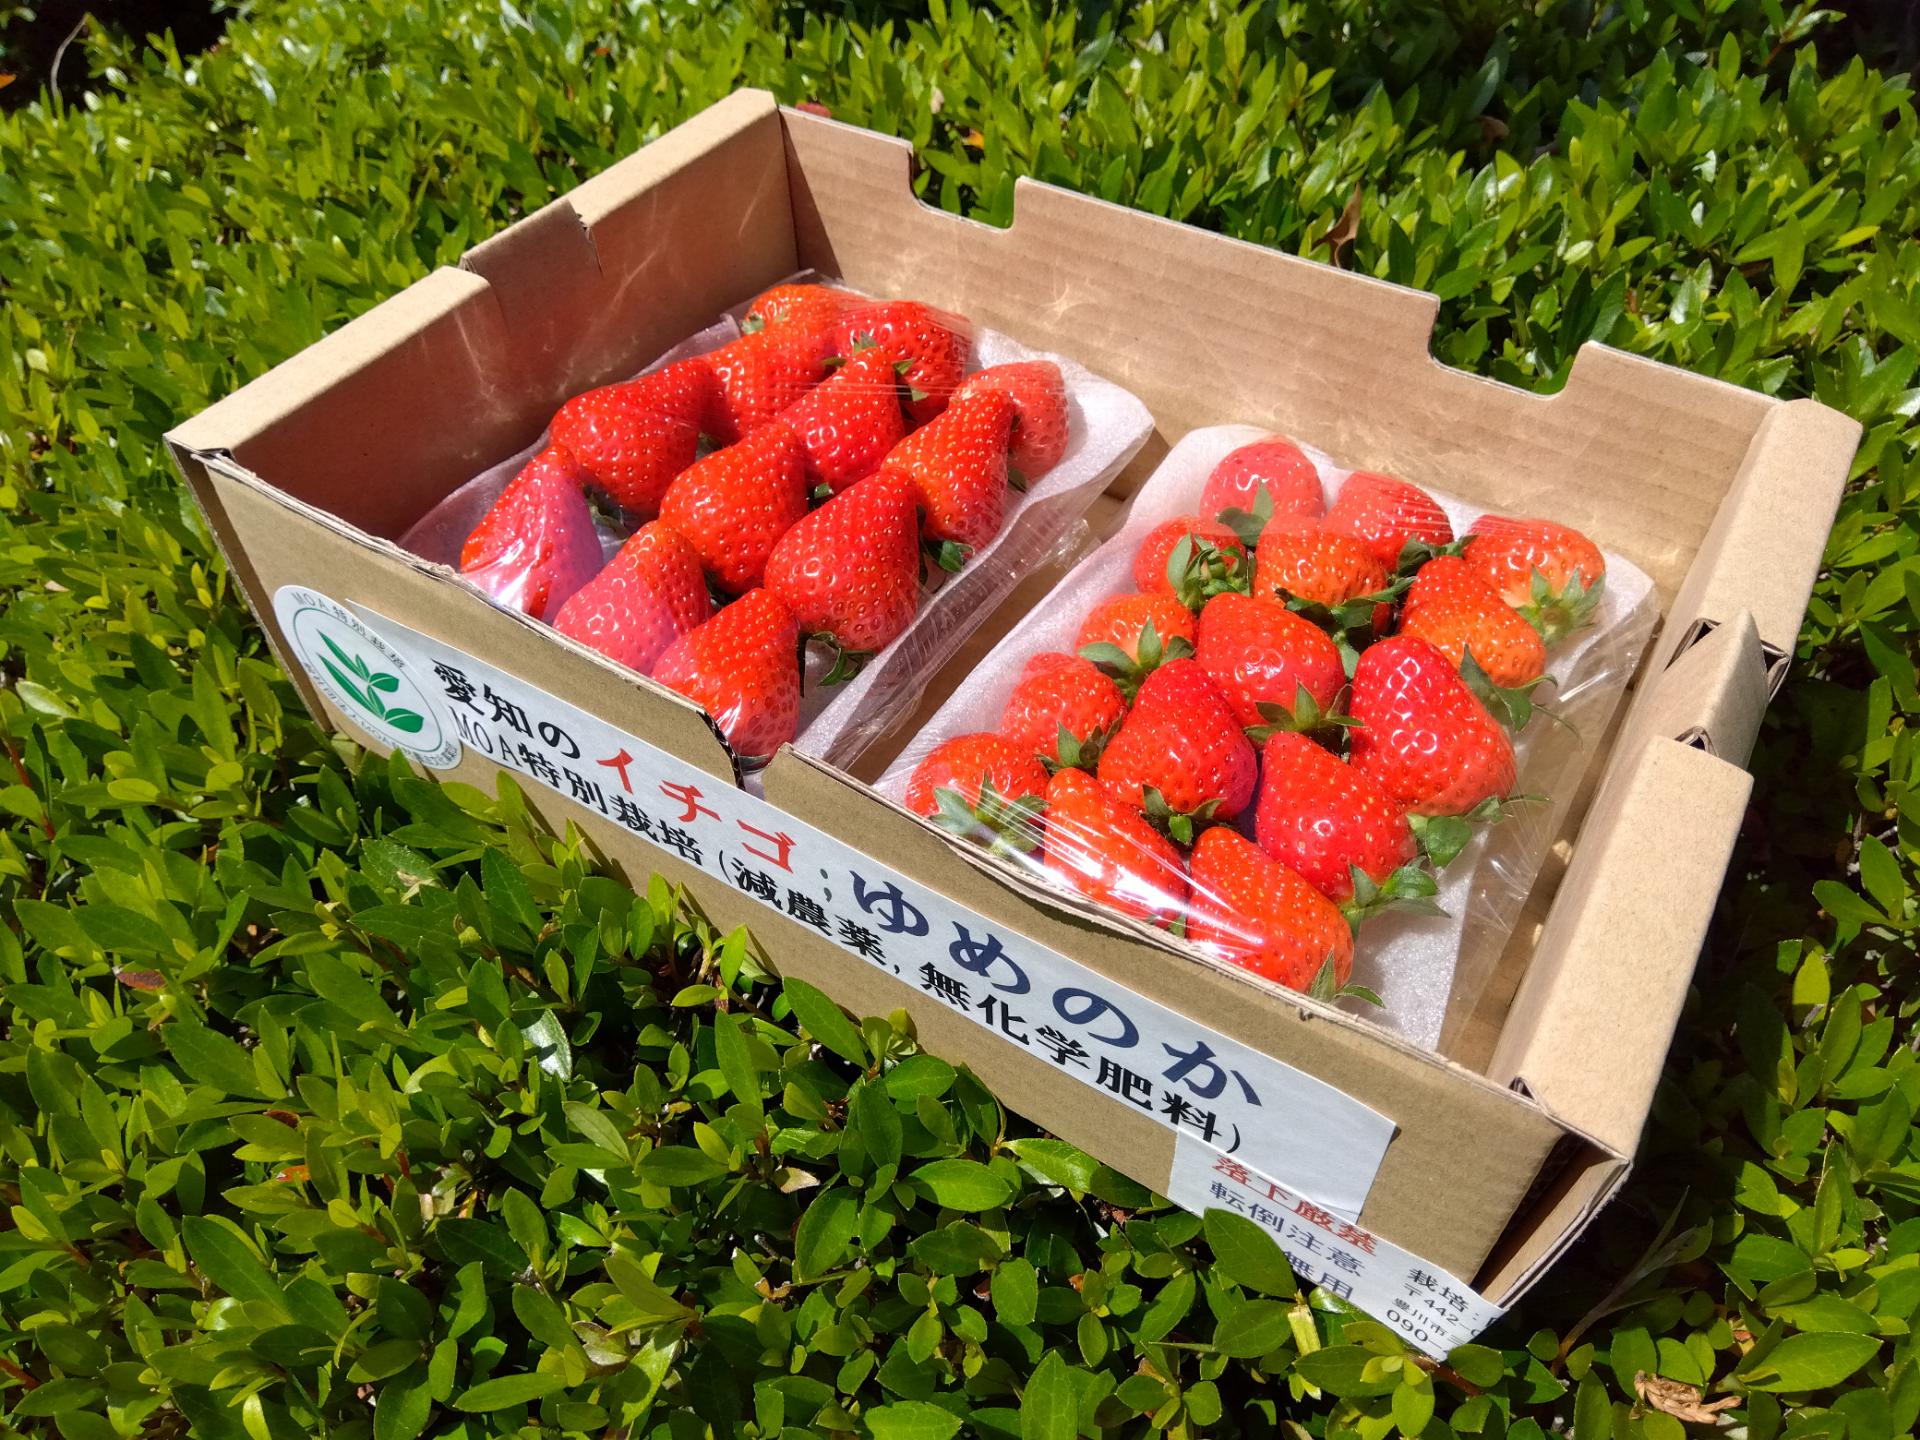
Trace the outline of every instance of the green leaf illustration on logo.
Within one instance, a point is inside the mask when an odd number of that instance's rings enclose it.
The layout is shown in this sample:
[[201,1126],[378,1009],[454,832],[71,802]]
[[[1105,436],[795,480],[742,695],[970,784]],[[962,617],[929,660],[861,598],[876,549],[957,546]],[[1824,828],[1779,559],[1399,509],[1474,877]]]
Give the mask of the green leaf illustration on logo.
[[397,691],[399,684],[398,676],[384,672],[375,672],[369,677],[368,684],[373,690],[390,693]]
[[410,734],[418,733],[422,730],[424,723],[423,716],[413,711],[401,707],[386,712],[384,719],[391,728]]
[[356,702],[378,714],[379,710],[375,701],[329,659],[321,657],[322,663],[333,678]]

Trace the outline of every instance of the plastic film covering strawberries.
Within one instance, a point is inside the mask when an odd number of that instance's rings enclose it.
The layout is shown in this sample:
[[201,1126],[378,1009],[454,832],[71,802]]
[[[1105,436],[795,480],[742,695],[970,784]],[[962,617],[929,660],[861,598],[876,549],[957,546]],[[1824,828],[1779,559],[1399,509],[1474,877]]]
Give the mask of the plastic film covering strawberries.
[[1247,426],[1217,426],[1185,436],[1141,489],[1120,532],[1086,558],[1005,638],[879,780],[880,790],[1043,885],[1186,942],[1198,962],[1237,967],[1266,983],[1329,998],[1429,1050],[1482,1000],[1559,823],[1633,675],[1658,615],[1648,576],[1550,517],[1494,516],[1398,477],[1346,470],[1313,448]]
[[1050,556],[1152,430],[1140,401],[1065,357],[1043,355],[915,299],[864,296],[808,275],[771,287],[635,376],[569,399],[536,445],[462,487],[407,535],[408,549],[458,568],[497,600],[552,623],[562,633],[693,698],[707,710],[750,774],[784,742],[836,763],[848,763],[917,699],[926,680],[1032,568]]

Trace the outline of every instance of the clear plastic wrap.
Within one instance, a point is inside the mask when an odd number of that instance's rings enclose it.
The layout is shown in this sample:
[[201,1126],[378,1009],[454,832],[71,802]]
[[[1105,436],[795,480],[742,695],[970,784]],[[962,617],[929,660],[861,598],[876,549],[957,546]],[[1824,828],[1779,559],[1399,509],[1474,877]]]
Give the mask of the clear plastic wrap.
[[[871,299],[803,275],[763,293],[624,382],[569,401],[537,444],[459,488],[410,530],[402,543],[424,558],[457,566],[477,556],[471,537],[512,530],[512,503],[531,472],[577,454],[578,504],[563,504],[568,564],[547,561],[552,543],[494,543],[466,573],[492,595],[699,699],[751,769],[787,738],[814,756],[845,765],[916,700],[926,680],[1065,535],[1151,433],[1151,417],[1135,397],[1077,365],[912,301]],[[706,614],[686,590],[684,556],[656,529],[685,539],[711,585]],[[596,564],[582,573],[583,525],[590,513]],[[699,452],[684,443],[689,415],[705,439]],[[807,645],[782,645],[789,626]]]
[[[1651,580],[1628,562],[1555,527],[1483,527],[1461,548],[1481,512],[1446,495],[1340,467],[1328,456],[1243,425],[1193,431],[1173,448],[1135,498],[1124,525],[1028,614],[897,756],[876,787],[1044,882],[1185,938],[1212,961],[1237,964],[1279,985],[1340,997],[1340,1003],[1426,1048],[1438,1048],[1448,1014],[1476,1004],[1517,921],[1559,821],[1636,669],[1658,616]],[[1522,684],[1542,665],[1551,682]]]

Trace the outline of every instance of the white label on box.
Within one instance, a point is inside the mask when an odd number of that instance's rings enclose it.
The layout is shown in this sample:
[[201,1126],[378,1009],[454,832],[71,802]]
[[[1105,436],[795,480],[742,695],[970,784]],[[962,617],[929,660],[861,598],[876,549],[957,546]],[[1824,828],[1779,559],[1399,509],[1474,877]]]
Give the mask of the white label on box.
[[1303,1282],[1321,1287],[1398,1331],[1407,1341],[1435,1359],[1475,1337],[1505,1312],[1461,1281],[1340,1216],[1335,1206],[1268,1178],[1241,1156],[1229,1155],[1188,1134],[1177,1135],[1168,1198],[1193,1214],[1216,1208],[1246,1216],[1271,1234]]
[[1348,1219],[1359,1213],[1395,1128],[1389,1119],[1325,1082],[1258,1052],[974,913],[748,793],[696,770],[656,747],[486,663],[363,607],[354,607],[434,704],[436,723],[472,749],[625,828],[913,987],[1082,1083],[1107,1092],[1177,1133],[1193,1136],[1298,1183]]

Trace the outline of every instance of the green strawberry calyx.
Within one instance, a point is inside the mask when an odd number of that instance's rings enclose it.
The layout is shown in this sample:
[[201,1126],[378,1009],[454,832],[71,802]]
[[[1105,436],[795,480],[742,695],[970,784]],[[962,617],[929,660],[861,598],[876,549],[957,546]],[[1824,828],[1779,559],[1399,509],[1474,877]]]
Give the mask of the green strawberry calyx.
[[961,792],[949,787],[936,787],[934,792],[937,808],[931,819],[935,825],[973,843],[984,846],[992,855],[1008,859],[1034,854],[1041,842],[1039,819],[1044,807],[1044,798],[1034,793],[1011,799],[1000,794],[990,778],[983,776],[978,801],[971,804]]
[[1092,773],[1106,744],[1119,729],[1119,721],[1109,726],[1095,728],[1083,737],[1077,735],[1063,722],[1059,725],[1055,751],[1052,755],[1043,754],[1038,758],[1051,774],[1066,769],[1079,769]]
[[1172,594],[1185,606],[1196,613],[1213,597],[1222,593],[1247,593],[1251,586],[1243,553],[1225,549],[1211,541],[1188,534],[1182,536],[1169,554],[1165,572]]
[[1569,723],[1535,700],[1532,693],[1543,684],[1557,684],[1551,676],[1542,676],[1519,687],[1501,687],[1494,682],[1473,654],[1469,645],[1462,649],[1460,674],[1469,689],[1495,719],[1510,733],[1517,733],[1526,727],[1536,710],[1561,724]]
[[1210,799],[1191,811],[1175,811],[1157,787],[1147,785],[1143,790],[1143,805],[1145,817],[1178,844],[1190,847],[1199,833],[1213,820],[1221,802],[1218,798]]
[[1551,647],[1592,622],[1604,592],[1605,575],[1598,577],[1589,586],[1582,571],[1576,571],[1565,587],[1556,591],[1548,577],[1537,568],[1531,574],[1529,600],[1516,609],[1541,635],[1544,643]]
[[1130,703],[1149,674],[1161,664],[1193,655],[1193,646],[1185,637],[1176,635],[1163,643],[1151,619],[1142,624],[1131,655],[1122,647],[1111,642],[1098,642],[1082,647],[1079,653],[1114,679],[1126,700]]
[[1296,693],[1291,706],[1272,701],[1257,701],[1256,708],[1262,718],[1263,724],[1246,727],[1247,738],[1258,746],[1277,733],[1292,732],[1313,736],[1320,732],[1341,732],[1357,726],[1359,722],[1339,712],[1342,697],[1337,697],[1332,705],[1323,707],[1302,683],[1296,686]]
[[1364,922],[1390,910],[1429,915],[1442,915],[1446,913],[1437,903],[1438,884],[1431,867],[1422,856],[1397,868],[1382,881],[1376,882],[1358,865],[1349,866],[1353,890],[1351,898],[1339,907],[1356,933]]
[[1338,984],[1335,958],[1330,952],[1305,992],[1313,998],[1330,1002],[1346,998],[1354,998],[1376,1007],[1384,1008],[1384,1003],[1378,995],[1368,987],[1350,982],[1344,985]]

